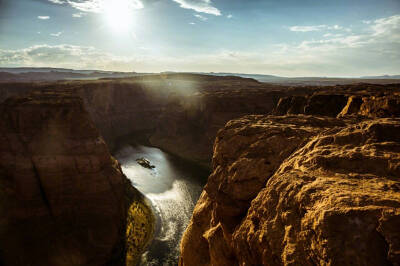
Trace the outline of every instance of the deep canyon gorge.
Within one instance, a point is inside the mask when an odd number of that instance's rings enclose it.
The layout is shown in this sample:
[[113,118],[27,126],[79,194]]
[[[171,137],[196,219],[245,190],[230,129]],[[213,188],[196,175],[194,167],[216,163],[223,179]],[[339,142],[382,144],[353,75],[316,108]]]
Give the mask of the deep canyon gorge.
[[[141,261],[142,265],[198,265],[400,265],[400,105],[400,84],[355,84],[320,87],[310,86],[292,87],[262,83],[252,79],[188,74],[164,74],[121,79],[102,79],[94,81],[68,81],[45,83],[0,83],[1,116],[0,127],[0,198],[0,261],[5,265],[134,265]],[[141,156],[148,157],[156,166],[155,170],[144,169],[134,161]],[[178,211],[174,212],[174,204],[180,204]]]

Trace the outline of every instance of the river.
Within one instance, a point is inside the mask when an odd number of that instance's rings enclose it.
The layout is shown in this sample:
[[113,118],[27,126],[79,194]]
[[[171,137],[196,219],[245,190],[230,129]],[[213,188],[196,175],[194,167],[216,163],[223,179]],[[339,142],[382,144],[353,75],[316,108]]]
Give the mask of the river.
[[[139,145],[134,146],[128,146],[119,150],[115,155],[121,164],[123,172],[131,180],[133,185],[147,197],[152,203],[156,217],[156,227],[154,238],[146,252],[142,256],[140,265],[177,265],[179,254],[179,243],[184,231],[190,220],[195,205],[206,182],[209,173],[205,170],[190,163],[168,154],[157,148]],[[155,168],[151,169],[144,168],[135,161],[142,157],[147,158]]]

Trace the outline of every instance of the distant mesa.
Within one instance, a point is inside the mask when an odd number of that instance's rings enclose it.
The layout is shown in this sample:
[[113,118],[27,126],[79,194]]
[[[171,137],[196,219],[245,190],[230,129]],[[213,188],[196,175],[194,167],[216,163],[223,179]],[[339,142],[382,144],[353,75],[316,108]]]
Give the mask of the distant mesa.
[[322,86],[352,84],[363,82],[377,84],[383,84],[398,83],[400,75],[367,76],[358,78],[328,77],[285,77],[273,75],[237,73],[219,72],[180,72],[168,71],[157,73],[141,73],[133,71],[131,72],[106,71],[102,70],[79,70],[60,68],[39,68],[21,67],[19,68],[0,68],[0,82],[23,82],[46,81],[75,80],[84,80],[108,78],[126,78],[150,75],[202,75],[222,77],[238,77],[256,80],[255,81],[275,84],[297,86],[313,85]]

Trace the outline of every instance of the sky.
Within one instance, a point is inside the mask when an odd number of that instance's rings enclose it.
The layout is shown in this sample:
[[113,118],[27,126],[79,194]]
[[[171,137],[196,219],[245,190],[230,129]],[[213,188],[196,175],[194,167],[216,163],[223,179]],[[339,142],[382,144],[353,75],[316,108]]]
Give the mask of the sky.
[[120,71],[153,72],[171,71],[194,72],[223,72],[265,74],[293,77],[304,76],[348,77],[390,74],[400,74],[400,0],[0,0],[0,67],[55,67]]

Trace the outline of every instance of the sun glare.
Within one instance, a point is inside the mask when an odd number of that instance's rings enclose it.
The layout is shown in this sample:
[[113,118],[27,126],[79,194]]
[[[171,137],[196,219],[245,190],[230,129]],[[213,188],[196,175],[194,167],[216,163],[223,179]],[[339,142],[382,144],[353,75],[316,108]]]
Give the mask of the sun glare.
[[107,23],[110,27],[113,32],[122,33],[126,33],[131,30],[133,25],[134,19],[134,10],[136,7],[132,5],[132,0],[105,0],[103,3],[103,7],[105,18]]

